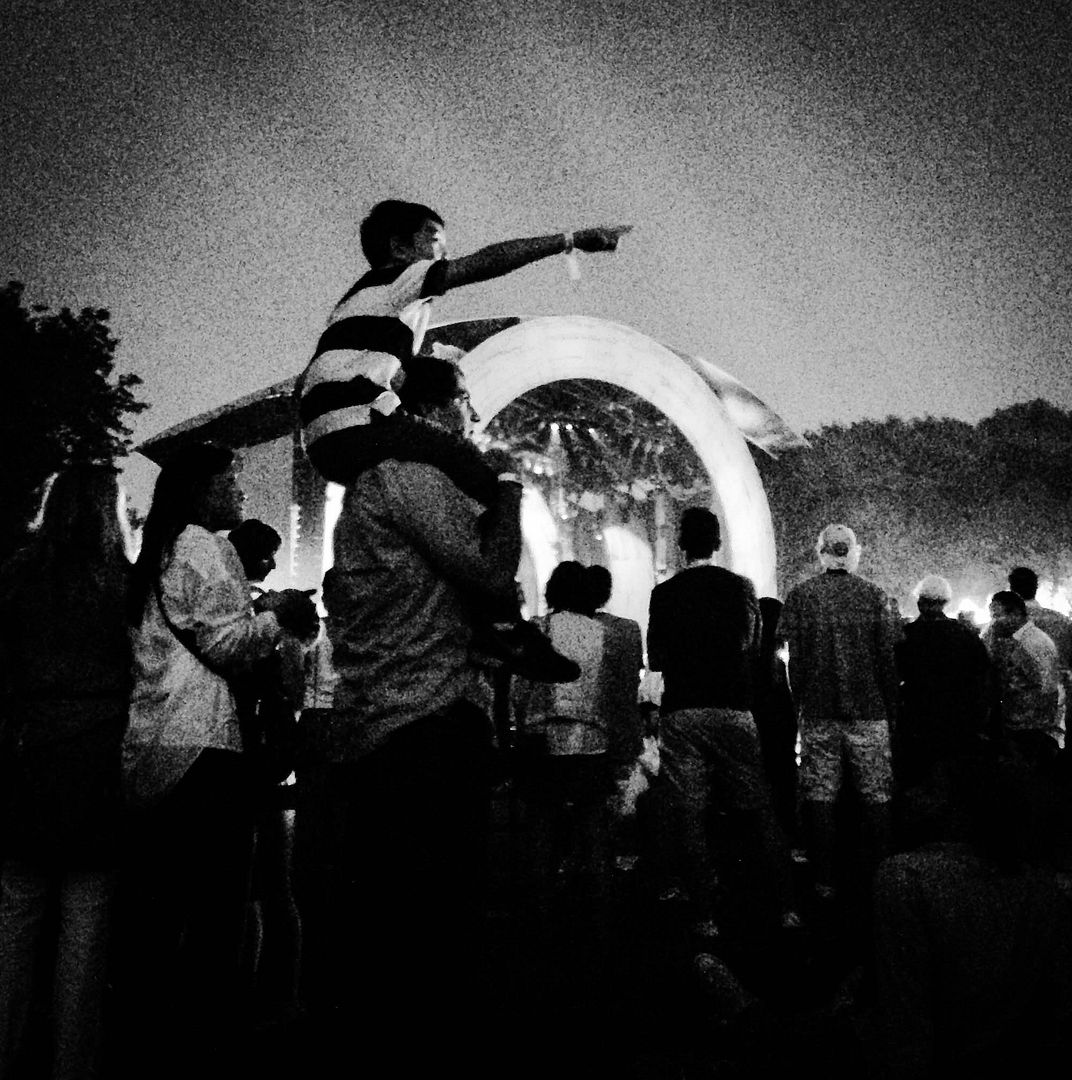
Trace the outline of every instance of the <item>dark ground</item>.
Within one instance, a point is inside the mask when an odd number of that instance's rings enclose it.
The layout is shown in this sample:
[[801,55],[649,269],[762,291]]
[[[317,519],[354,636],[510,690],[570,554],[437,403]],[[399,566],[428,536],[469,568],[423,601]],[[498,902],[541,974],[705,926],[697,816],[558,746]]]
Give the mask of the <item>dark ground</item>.
[[[803,1064],[824,1077],[860,1076],[850,1025],[831,1008],[840,988],[862,959],[861,938],[848,911],[803,904],[804,928],[756,935],[750,928],[750,915],[723,896],[717,939],[691,934],[682,900],[667,897],[657,839],[633,828],[630,840],[621,843],[610,912],[597,918],[564,873],[550,941],[535,942],[524,926],[519,859],[525,840],[524,821],[505,790],[496,799],[492,849],[485,1001],[473,1022],[468,1044],[484,1055],[445,1055],[441,1070],[452,1075],[518,1077],[614,1077],[623,1080],[689,1080],[705,1078],[755,1078],[800,1072]],[[363,1059],[360,1016],[299,1016],[249,1027],[238,1055],[237,1075],[308,1077],[333,1076],[401,1077],[427,1075],[427,1070],[408,1071],[401,1056],[387,1063]],[[796,864],[802,897],[808,896],[807,864]],[[724,853],[725,874],[732,894],[735,861]],[[476,1060],[492,1062],[481,1072]]]

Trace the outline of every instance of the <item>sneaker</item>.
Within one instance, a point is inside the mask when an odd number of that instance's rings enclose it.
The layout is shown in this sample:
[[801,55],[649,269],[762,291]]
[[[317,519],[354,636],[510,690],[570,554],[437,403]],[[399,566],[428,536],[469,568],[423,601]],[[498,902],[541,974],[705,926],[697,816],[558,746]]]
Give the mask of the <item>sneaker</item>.
[[[534,624],[523,621],[514,623],[496,624],[490,628],[489,636],[491,647],[490,651],[500,659],[511,673],[531,681],[551,683],[562,683],[576,681],[582,672],[578,664],[555,650],[549,638]],[[489,642],[482,637],[482,643],[487,649]]]

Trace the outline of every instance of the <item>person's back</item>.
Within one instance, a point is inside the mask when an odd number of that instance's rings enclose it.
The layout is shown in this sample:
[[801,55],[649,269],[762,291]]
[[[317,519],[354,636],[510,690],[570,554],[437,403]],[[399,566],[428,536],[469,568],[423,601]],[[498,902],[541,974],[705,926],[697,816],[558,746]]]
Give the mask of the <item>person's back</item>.
[[707,837],[710,802],[715,798],[733,821],[731,832],[745,869],[741,898],[755,929],[765,932],[780,919],[785,927],[797,920],[792,908],[792,886],[788,854],[775,819],[754,719],[752,682],[760,643],[760,607],[751,581],[711,562],[722,544],[719,519],[706,508],[689,507],[681,514],[678,541],[687,565],[676,576],[653,589],[649,606],[648,663],[651,670],[661,672],[664,683],[660,713],[662,748],[660,782],[674,808],[675,826],[667,838],[672,848],[680,848],[679,864],[697,930],[704,930],[714,910],[711,857]]
[[468,655],[471,636],[469,606],[456,578],[443,572],[442,559],[450,556],[450,550],[430,554],[412,539],[411,518],[423,517],[430,532],[435,525],[449,526],[444,542],[449,549],[457,537],[468,538],[469,550],[479,550],[478,518],[472,503],[441,473],[431,465],[388,461],[361,475],[346,494],[350,510],[344,527],[336,530],[337,597],[327,624],[336,675],[334,708],[353,713],[369,749],[403,724],[473,692],[475,672]]
[[752,657],[759,641],[755,591],[747,580],[725,568],[711,565],[690,566],[654,588],[651,596],[649,630],[649,668],[663,673],[664,687],[662,706],[664,713],[688,708],[724,707],[749,710],[752,703]]
[[780,625],[789,643],[789,674],[795,700],[803,720],[813,718],[873,721],[890,719],[896,677],[893,664],[894,629],[890,620],[885,594],[878,586],[844,570],[828,570],[794,587],[788,594]]
[[969,740],[984,733],[987,722],[988,659],[985,647],[977,635],[953,619],[940,615],[933,618],[921,617],[904,627],[904,639],[895,646],[899,672],[902,682],[902,733],[930,749],[932,753],[947,756],[961,752]]
[[889,725],[896,712],[898,688],[894,651],[898,633],[885,592],[855,574],[862,550],[851,527],[834,523],[822,529],[815,548],[822,572],[789,590],[778,626],[789,647],[789,678],[800,725],[801,753],[800,786],[810,859],[818,896],[829,899],[835,895],[835,807],[847,786],[861,806],[860,844],[853,875],[864,888],[889,841],[889,804],[893,788]]

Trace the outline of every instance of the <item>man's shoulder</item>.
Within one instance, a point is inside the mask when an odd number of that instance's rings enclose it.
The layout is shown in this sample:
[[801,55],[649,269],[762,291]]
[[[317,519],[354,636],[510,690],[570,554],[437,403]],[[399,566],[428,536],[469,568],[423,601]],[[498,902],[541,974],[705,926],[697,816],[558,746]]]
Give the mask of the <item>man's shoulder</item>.
[[796,603],[811,596],[826,587],[825,579],[827,575],[823,572],[807,578],[792,586],[787,593],[784,608]]
[[1067,633],[1072,632],[1072,619],[1062,613],[1050,608],[1045,607],[1034,601],[1028,604],[1028,613],[1031,620],[1038,626],[1046,632]]
[[225,536],[210,531],[199,525],[187,525],[177,538],[172,550],[172,561],[179,561],[191,563],[224,562],[227,555],[234,551],[233,546]]
[[1057,649],[1051,636],[1035,623],[1029,619],[1024,625],[1023,633],[1021,639],[1024,643],[1041,652],[1052,652],[1056,655]]
[[745,594],[754,594],[754,587],[748,578],[730,569],[715,565],[705,565],[683,569],[671,581],[678,583],[678,588],[690,591],[697,588],[733,592]]
[[[388,508],[414,510],[425,517],[456,518],[479,514],[481,507],[468,496],[442,471],[434,465],[425,463],[390,459],[367,471],[352,485],[354,498],[360,501],[363,497],[382,503]],[[364,497],[362,491],[362,480],[366,484]]]
[[624,630],[632,628],[639,629],[639,624],[634,620],[611,613],[603,611],[596,612],[596,619],[611,628]]
[[616,639],[625,640],[635,639],[639,641],[641,637],[640,625],[634,620],[607,612],[597,612],[595,617],[605,628],[608,635]]

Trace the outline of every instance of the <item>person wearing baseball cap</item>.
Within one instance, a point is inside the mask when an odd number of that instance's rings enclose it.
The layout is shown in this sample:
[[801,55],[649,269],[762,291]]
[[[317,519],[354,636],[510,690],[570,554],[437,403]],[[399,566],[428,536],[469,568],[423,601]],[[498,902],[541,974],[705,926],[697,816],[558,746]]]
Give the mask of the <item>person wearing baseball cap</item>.
[[887,850],[890,826],[889,806],[893,787],[889,724],[896,711],[898,688],[894,646],[900,632],[887,595],[880,587],[856,575],[862,549],[852,528],[836,522],[821,530],[815,547],[822,571],[789,590],[780,622],[780,635],[789,645],[789,677],[798,714],[802,750],[800,784],[805,835],[818,898],[834,898],[835,807],[844,785],[851,782],[861,809],[861,845],[857,864],[865,882]]

